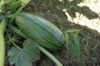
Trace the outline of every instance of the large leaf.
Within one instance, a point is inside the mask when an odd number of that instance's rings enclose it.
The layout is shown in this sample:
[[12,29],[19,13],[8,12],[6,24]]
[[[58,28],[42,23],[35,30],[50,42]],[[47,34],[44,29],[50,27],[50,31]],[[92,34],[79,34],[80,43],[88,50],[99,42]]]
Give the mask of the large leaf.
[[11,65],[14,64],[16,65],[14,66],[32,66],[32,62],[40,59],[40,52],[38,48],[37,50],[38,44],[31,40],[32,39],[28,39],[24,41],[23,45],[23,49],[19,49],[15,47],[12,47],[8,54],[9,57],[10,55],[9,61]]

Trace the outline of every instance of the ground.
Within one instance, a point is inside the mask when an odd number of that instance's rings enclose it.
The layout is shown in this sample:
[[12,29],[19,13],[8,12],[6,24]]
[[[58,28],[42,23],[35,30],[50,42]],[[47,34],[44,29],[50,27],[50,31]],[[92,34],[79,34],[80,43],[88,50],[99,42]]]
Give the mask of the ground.
[[[38,15],[50,21],[54,24],[60,29],[64,32],[65,31],[71,29],[82,29],[82,30],[79,34],[80,45],[81,49],[81,53],[82,61],[81,63],[79,62],[78,61],[75,57],[72,51],[70,50],[72,49],[66,50],[65,47],[59,50],[55,51],[49,51],[65,66],[100,66],[100,44],[99,46],[100,42],[100,37],[98,29],[99,29],[100,25],[98,23],[100,22],[99,17],[99,12],[100,11],[96,12],[95,13],[96,7],[93,12],[92,9],[90,9],[87,5],[83,7],[75,5],[74,6],[74,7],[67,12],[66,10],[63,10],[70,6],[66,6],[66,4],[62,4],[60,1],[56,0],[32,0],[27,6],[24,10],[25,11]],[[52,60],[42,53],[41,54],[41,59],[36,62],[33,62],[33,66],[56,66],[54,62]],[[94,22],[99,22],[97,23],[93,23],[92,28],[93,26],[93,30],[90,25],[91,25],[91,21]],[[97,24],[96,26],[99,28],[94,28],[95,26],[93,25]],[[85,4],[88,2],[84,2]],[[78,15],[76,18],[76,14]],[[95,62],[93,61],[96,60]],[[80,14],[80,18],[79,16]],[[89,24],[87,24],[88,22]],[[89,27],[87,26],[89,25]],[[7,66],[9,66],[8,64]],[[94,4],[94,1],[93,2]],[[83,24],[84,23],[86,24]]]

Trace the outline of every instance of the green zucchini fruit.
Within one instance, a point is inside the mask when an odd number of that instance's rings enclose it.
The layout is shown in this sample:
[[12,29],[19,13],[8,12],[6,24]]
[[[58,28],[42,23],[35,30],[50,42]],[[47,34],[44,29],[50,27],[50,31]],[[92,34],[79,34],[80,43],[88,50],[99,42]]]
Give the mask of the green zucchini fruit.
[[61,31],[54,25],[47,20],[35,15],[33,15],[29,13],[19,13],[16,17],[16,23],[21,30],[30,38],[35,41],[43,47],[48,49],[55,50],[59,49],[60,47],[64,45],[64,37]]

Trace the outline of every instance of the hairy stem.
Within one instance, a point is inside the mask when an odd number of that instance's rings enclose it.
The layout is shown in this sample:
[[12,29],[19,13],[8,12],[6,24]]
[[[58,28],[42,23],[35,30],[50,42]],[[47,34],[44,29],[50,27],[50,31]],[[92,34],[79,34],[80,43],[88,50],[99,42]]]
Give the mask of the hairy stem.
[[14,15],[10,20],[9,22],[13,22],[12,21],[17,15],[17,14],[21,12],[22,10],[31,0],[21,0],[22,6],[18,9]]
[[5,44],[4,37],[4,33],[6,25],[6,22],[4,18],[0,24],[0,66],[4,66],[4,62],[5,54]]
[[41,51],[45,54],[52,60],[58,65],[56,66],[63,66],[52,54],[42,47],[40,46],[38,47],[40,50]]

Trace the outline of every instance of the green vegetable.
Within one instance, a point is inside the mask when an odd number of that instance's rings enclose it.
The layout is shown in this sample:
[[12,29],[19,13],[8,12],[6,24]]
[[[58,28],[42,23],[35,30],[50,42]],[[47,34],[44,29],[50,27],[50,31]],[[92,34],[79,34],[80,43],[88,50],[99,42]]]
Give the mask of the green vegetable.
[[16,23],[21,30],[30,38],[34,40],[43,47],[53,50],[57,50],[58,49],[62,46],[63,46],[64,42],[64,38],[62,33],[58,28],[48,21],[35,15],[34,15],[27,13],[21,13],[17,15],[16,18]]
[[6,22],[4,18],[0,23],[0,66],[4,66],[4,62],[5,52],[5,46],[4,35],[4,31],[6,26]]

